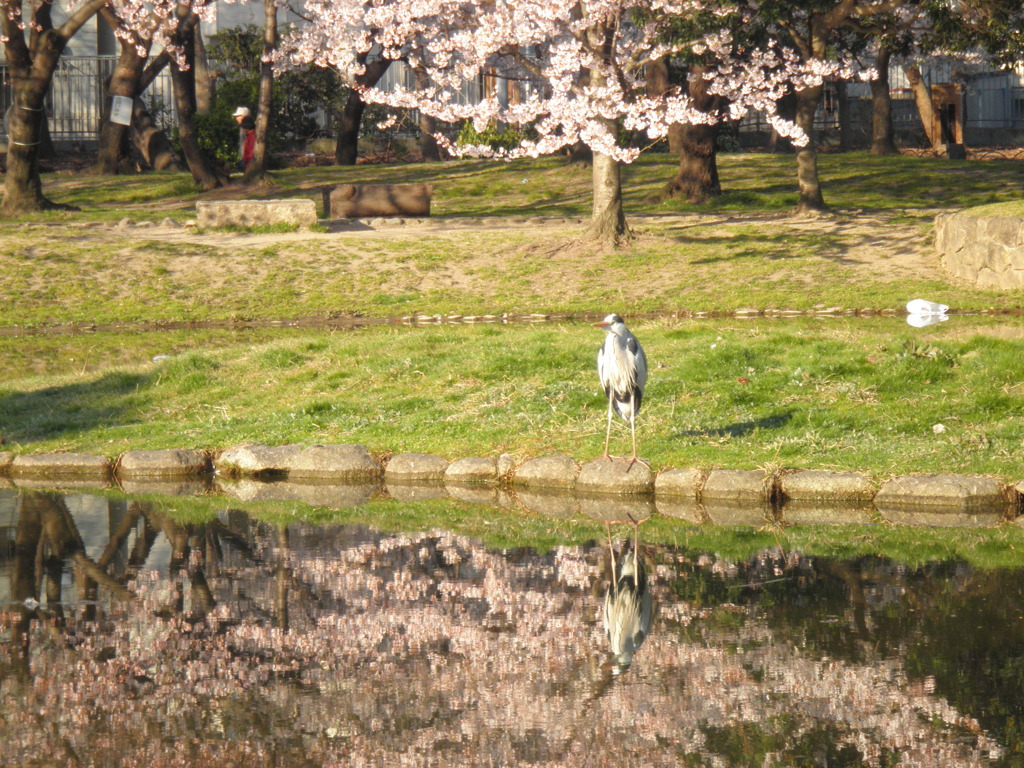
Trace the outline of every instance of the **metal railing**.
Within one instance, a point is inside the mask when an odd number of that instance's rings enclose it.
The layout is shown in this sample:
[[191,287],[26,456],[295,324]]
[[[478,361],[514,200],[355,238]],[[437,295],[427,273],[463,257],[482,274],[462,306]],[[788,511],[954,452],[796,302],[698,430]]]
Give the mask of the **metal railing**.
[[[117,56],[62,57],[52,79],[50,89],[45,102],[51,139],[60,142],[95,141],[101,128],[104,103],[107,92],[107,85],[116,65]],[[142,97],[157,121],[163,128],[174,123],[172,87],[169,74],[165,70],[153,82]],[[6,115],[13,102],[11,74],[5,61],[0,63],[0,114]],[[0,139],[6,140],[6,128],[0,123]]]

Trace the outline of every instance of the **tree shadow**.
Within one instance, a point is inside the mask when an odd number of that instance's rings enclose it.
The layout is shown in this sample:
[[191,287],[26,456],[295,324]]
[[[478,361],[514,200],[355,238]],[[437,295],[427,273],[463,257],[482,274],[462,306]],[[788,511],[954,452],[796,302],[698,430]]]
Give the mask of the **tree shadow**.
[[29,443],[57,438],[67,434],[75,434],[95,428],[123,425],[130,414],[135,413],[148,397],[147,390],[152,380],[151,375],[114,372],[92,381],[27,391],[11,391],[0,394],[0,436],[7,442]]
[[743,437],[761,429],[778,429],[789,423],[793,417],[793,411],[786,411],[754,420],[735,423],[715,428],[677,431],[673,434],[673,438],[692,437]]

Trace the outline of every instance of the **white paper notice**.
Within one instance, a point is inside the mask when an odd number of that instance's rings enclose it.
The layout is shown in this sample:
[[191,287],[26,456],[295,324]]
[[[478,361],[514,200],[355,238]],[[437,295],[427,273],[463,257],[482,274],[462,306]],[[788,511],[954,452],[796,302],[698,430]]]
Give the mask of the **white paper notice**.
[[111,122],[123,125],[130,125],[131,121],[133,101],[127,97],[115,95],[112,99],[110,118]]

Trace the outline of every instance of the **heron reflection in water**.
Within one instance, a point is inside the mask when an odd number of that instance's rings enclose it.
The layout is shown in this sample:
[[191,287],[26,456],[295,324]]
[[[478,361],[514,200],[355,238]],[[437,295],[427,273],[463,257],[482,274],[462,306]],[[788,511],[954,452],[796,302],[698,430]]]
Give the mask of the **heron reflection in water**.
[[634,655],[649,634],[652,617],[652,600],[643,561],[640,555],[638,537],[639,523],[630,516],[630,522],[634,528],[632,541],[627,537],[617,559],[612,539],[610,523],[606,522],[611,568],[612,572],[609,586],[604,598],[603,623],[612,656],[610,664],[613,675],[623,674],[630,666]]

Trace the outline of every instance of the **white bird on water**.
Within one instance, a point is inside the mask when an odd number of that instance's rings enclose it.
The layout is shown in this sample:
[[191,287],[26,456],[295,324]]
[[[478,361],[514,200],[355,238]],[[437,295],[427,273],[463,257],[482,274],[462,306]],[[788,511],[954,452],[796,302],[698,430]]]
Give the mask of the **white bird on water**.
[[635,420],[641,406],[647,378],[647,363],[644,351],[637,339],[627,328],[621,317],[616,314],[610,314],[602,321],[593,325],[606,331],[606,338],[598,353],[597,363],[599,379],[608,398],[608,418],[605,447],[603,457],[611,460],[609,445],[613,409],[630,425],[632,440],[632,455],[630,461],[630,468],[638,459],[636,447]]

